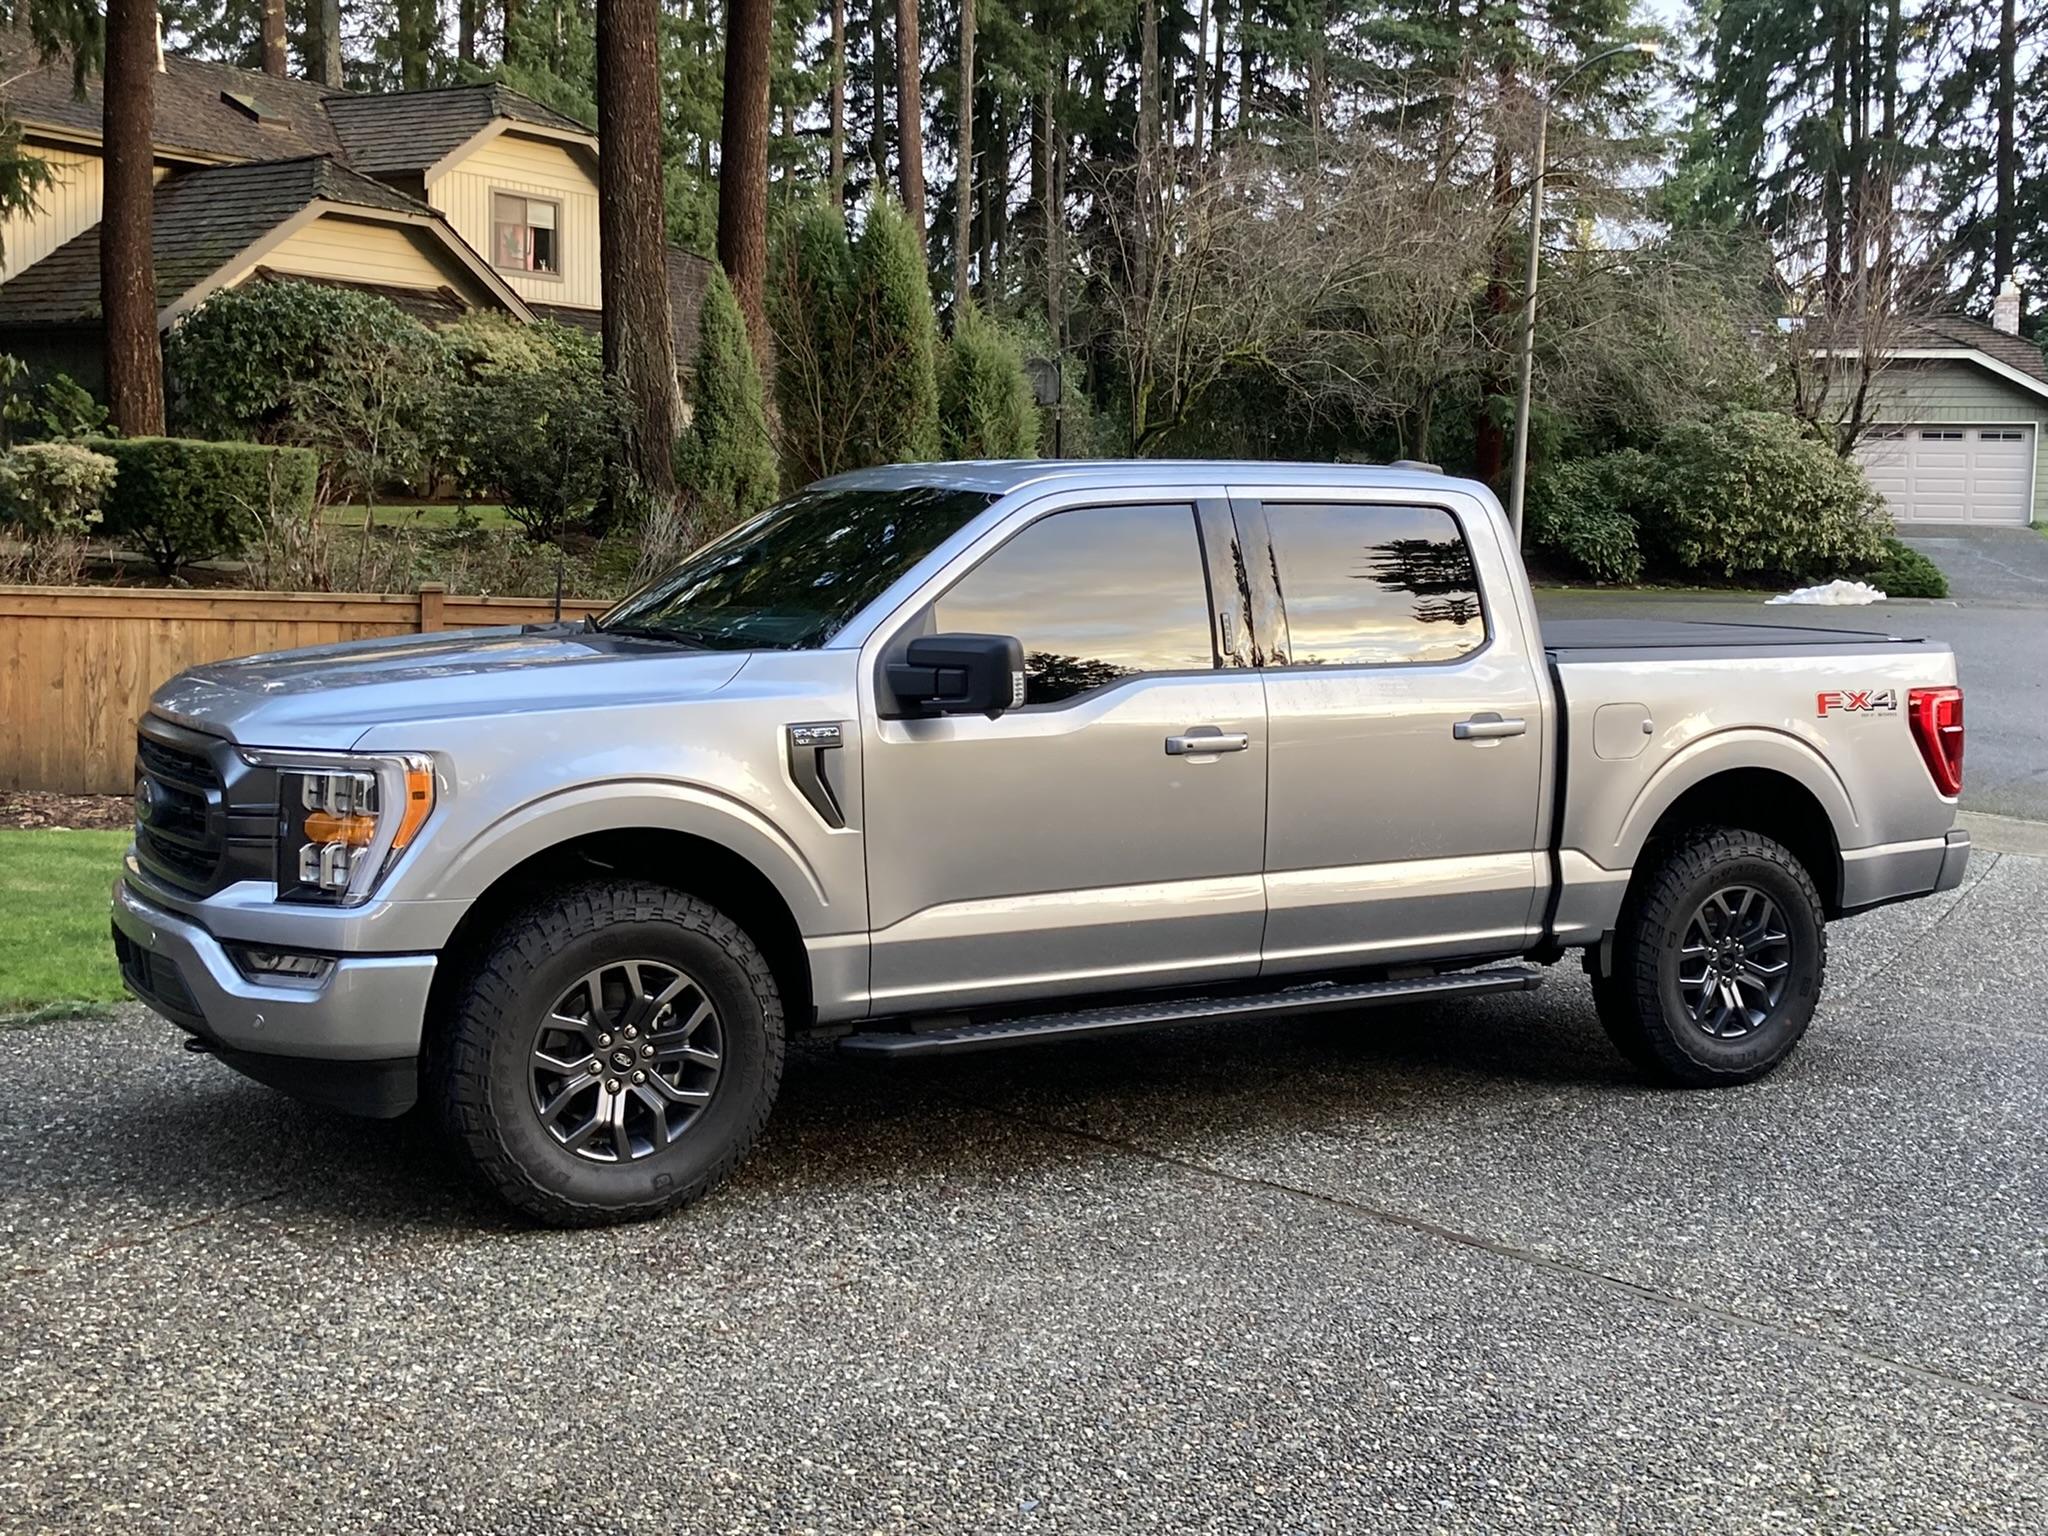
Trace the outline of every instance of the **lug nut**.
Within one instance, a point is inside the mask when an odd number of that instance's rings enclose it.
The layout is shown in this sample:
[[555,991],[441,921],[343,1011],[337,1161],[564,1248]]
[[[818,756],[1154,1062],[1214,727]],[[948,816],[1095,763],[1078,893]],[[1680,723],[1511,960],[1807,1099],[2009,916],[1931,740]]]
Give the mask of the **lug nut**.
[[636,1039],[638,1035],[637,1027],[633,1026],[628,1026],[624,1031],[624,1038],[628,1040]]
[[602,1064],[596,1060],[592,1060],[588,1069],[591,1075],[596,1076],[601,1075],[602,1071]]
[[632,1075],[632,1081],[637,1084],[644,1083],[646,1076],[645,1071],[635,1070]]
[[612,1038],[610,1034],[606,1033],[601,1033],[598,1037],[598,1043],[600,1047],[608,1047],[612,1042]]
[[611,1092],[616,1093],[620,1091],[622,1084],[617,1080],[608,1080],[606,1084],[607,1089]]
[[651,1058],[655,1053],[655,1047],[650,1043],[641,1045],[640,1053],[643,1058]]

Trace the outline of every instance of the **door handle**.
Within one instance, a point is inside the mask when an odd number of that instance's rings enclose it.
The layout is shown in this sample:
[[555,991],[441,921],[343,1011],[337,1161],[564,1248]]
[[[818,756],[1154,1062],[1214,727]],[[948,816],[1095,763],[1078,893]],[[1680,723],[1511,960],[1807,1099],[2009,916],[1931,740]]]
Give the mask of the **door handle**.
[[1496,713],[1488,712],[1454,723],[1453,728],[1454,739],[1484,741],[1524,735],[1528,727],[1523,718],[1504,718]]
[[1177,756],[1207,755],[1248,750],[1250,737],[1244,732],[1226,733],[1215,727],[1194,727],[1184,734],[1166,737],[1165,749],[1166,755]]

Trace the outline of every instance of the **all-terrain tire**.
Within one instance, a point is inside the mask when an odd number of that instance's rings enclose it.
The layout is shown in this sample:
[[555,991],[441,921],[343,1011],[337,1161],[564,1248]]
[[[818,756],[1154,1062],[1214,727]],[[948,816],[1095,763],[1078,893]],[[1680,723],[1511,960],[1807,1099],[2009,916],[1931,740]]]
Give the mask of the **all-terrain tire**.
[[[1593,981],[1596,1007],[1602,1025],[1623,1056],[1655,1080],[1678,1087],[1715,1087],[1751,1082],[1768,1074],[1792,1052],[1808,1027],[1822,987],[1826,956],[1825,910],[1806,867],[1782,845],[1751,830],[1703,826],[1651,847],[1623,906],[1615,938],[1611,970]],[[1681,966],[1696,977],[1705,961],[1683,952],[1697,915],[1718,893],[1745,890],[1761,893],[1782,917],[1786,969],[1780,994],[1765,1008],[1759,991],[1738,994],[1763,1017],[1752,1025],[1737,1017],[1743,1032],[1730,1036],[1711,1030],[1694,1017],[1693,1003],[1681,985]],[[1731,971],[1742,969],[1740,954],[1728,957]]]
[[[457,1148],[501,1197],[534,1220],[554,1226],[588,1226],[651,1218],[679,1208],[723,1181],[748,1155],[773,1107],[784,1060],[784,1017],[775,976],[758,946],[738,924],[703,899],[644,882],[592,882],[546,897],[507,922],[465,978],[429,1058],[429,1091]],[[708,1098],[664,1146],[661,1132],[628,1136],[630,1155],[620,1158],[607,1127],[583,1154],[571,1149],[544,1121],[534,1055],[564,993],[594,971],[608,976],[616,998],[626,972],[639,979],[644,970],[690,978],[689,1004],[709,1003],[717,1037],[713,1079]],[[608,1080],[627,1084],[632,1068],[611,1079],[610,1051],[595,1049],[595,1025],[581,1042],[573,1029],[551,1036],[575,1042],[552,1053],[589,1052],[595,1120],[605,1104],[629,1103],[637,1124],[673,1107],[643,1108],[630,1086],[607,1100],[597,1092]],[[611,1014],[587,1007],[590,1018],[627,1019],[625,1005],[613,1002]],[[650,1031],[635,1030],[632,1050],[668,1038]]]

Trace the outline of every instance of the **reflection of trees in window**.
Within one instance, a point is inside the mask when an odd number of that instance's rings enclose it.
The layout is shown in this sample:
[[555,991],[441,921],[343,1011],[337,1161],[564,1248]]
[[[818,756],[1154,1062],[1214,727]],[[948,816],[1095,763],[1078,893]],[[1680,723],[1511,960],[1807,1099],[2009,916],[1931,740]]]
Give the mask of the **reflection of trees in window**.
[[1419,600],[1410,609],[1414,617],[1423,623],[1445,623],[1462,627],[1473,623],[1481,613],[1471,554],[1460,539],[1395,538],[1365,548],[1366,570],[1354,573],[1354,579],[1371,580],[1388,589],[1413,593]]
[[1028,703],[1056,702],[1137,674],[1139,669],[1103,660],[1033,651],[1026,659]]

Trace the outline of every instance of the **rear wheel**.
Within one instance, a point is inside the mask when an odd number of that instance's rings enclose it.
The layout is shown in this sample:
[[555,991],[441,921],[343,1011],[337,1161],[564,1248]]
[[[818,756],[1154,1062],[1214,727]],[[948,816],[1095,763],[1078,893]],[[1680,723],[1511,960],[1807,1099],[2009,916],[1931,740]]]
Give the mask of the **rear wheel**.
[[1767,1074],[1789,1055],[1805,1032],[1818,999],[1825,966],[1824,909],[1809,873],[1789,851],[1769,838],[1743,829],[1703,828],[1656,848],[1623,907],[1610,974],[1595,979],[1596,1006],[1603,1026],[1623,1055],[1652,1076],[1678,1086],[1716,1086],[1750,1082]]
[[537,905],[509,924],[465,987],[449,1024],[437,1071],[441,1112],[459,1147],[503,1197],[533,1218],[555,1225],[588,1225],[654,1216],[688,1202],[720,1182],[748,1153],[773,1105],[783,1058],[783,1014],[772,972],[753,940],[728,917],[696,897],[652,885],[598,883],[577,888]]

